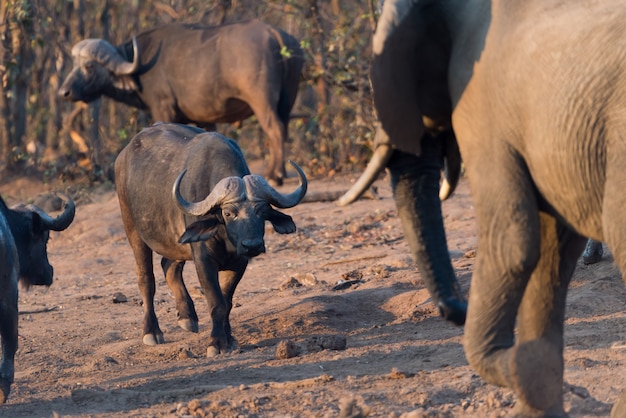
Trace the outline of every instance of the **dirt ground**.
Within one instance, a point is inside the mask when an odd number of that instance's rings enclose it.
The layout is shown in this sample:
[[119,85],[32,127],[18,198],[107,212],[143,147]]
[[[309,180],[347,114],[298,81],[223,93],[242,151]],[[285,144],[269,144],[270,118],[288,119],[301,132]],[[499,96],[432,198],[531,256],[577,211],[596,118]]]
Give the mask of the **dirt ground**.
[[[15,381],[7,404],[0,406],[0,417],[88,416],[93,417],[473,417],[504,417],[516,402],[511,391],[486,384],[468,367],[462,348],[462,330],[439,319],[408,252],[386,177],[376,183],[378,199],[363,199],[343,209],[330,202],[304,203],[287,211],[299,227],[294,235],[278,235],[267,225],[266,252],[252,261],[237,291],[231,321],[240,349],[216,357],[206,358],[207,307],[190,262],[184,273],[200,319],[200,333],[189,333],[177,327],[174,300],[162,276],[158,257],[154,257],[157,276],[157,314],[167,343],[152,347],[141,345],[142,308],[136,282],[133,256],[124,234],[115,192],[107,186],[75,193],[78,204],[75,222],[67,231],[52,234],[48,255],[55,269],[55,283],[49,289],[35,288],[20,293],[19,339]],[[626,291],[609,253],[598,265],[578,267],[570,290],[566,324],[565,375],[565,402],[571,417],[606,417],[626,383]],[[454,197],[443,204],[451,257],[464,290],[468,289],[476,253],[475,217],[466,179],[462,181]],[[19,180],[0,186],[0,192],[9,202],[24,201],[53,186]],[[310,181],[310,192],[346,190],[356,174]],[[277,359],[277,348],[290,344],[300,353],[294,358]],[[297,179],[289,179],[283,190],[295,189]]]

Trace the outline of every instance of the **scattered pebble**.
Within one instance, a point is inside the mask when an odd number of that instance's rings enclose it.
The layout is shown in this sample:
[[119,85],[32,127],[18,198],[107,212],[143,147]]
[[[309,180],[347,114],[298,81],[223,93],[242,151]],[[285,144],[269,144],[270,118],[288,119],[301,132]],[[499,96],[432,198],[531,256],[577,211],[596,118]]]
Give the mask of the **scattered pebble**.
[[295,357],[300,354],[300,350],[298,346],[294,342],[290,340],[282,340],[277,344],[276,351],[276,359],[286,359]]
[[112,298],[113,303],[126,303],[128,300],[126,296],[122,293],[120,292],[116,292],[113,296],[113,300]]
[[347,345],[347,341],[344,335],[326,335],[324,336],[317,336],[308,338],[306,342],[307,352],[314,352],[321,351],[325,349],[330,350],[345,350]]

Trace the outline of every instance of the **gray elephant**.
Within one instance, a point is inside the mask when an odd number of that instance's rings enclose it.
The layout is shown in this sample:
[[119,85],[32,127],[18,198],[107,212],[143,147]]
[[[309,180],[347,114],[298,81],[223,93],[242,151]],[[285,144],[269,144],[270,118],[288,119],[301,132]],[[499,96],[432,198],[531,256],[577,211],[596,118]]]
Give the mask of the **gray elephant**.
[[[620,226],[623,221],[626,146],[626,9],[622,0],[588,1],[576,0],[386,0],[373,39],[372,83],[375,103],[383,132],[378,135],[379,145],[366,172],[371,176],[386,166],[389,170],[395,199],[407,239],[427,287],[445,315],[459,323],[464,318],[463,301],[457,289],[447,247],[438,194],[440,172],[448,151],[442,139],[456,136],[470,184],[478,223],[478,246],[465,323],[464,348],[469,363],[488,382],[513,389],[518,397],[514,412],[516,416],[566,416],[563,405],[563,334],[567,288],[587,237],[606,242],[622,272],[626,274],[626,230]],[[351,190],[342,204],[358,195],[361,190]],[[368,185],[368,178],[356,184]]]

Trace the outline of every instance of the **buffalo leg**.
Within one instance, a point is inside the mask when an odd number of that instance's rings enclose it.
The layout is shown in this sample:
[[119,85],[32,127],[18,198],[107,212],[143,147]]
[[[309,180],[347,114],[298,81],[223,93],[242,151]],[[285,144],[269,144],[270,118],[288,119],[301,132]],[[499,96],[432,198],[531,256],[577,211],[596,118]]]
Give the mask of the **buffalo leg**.
[[[256,103],[249,103],[259,122],[259,123],[269,139],[269,164],[265,176],[274,185],[282,185],[286,174],[284,163],[284,143],[288,136],[288,120],[282,120],[278,115],[275,110],[270,108],[267,104],[260,105]],[[269,101],[262,103],[268,103]]]
[[227,306],[227,311],[224,325],[228,341],[228,349],[234,349],[237,345],[236,339],[232,335],[232,331],[230,323],[230,314],[232,310],[233,303],[232,303],[235,290],[242,277],[247,266],[247,262],[242,262],[242,266],[234,270],[221,271],[219,274],[220,287]]
[[186,288],[182,275],[185,262],[169,260],[163,256],[161,263],[167,283],[174,295],[176,302],[178,321],[178,325],[184,330],[192,332],[198,332],[198,318],[193,301]]
[[226,352],[228,348],[228,339],[225,326],[228,310],[227,305],[219,285],[218,267],[215,263],[212,258],[203,248],[203,243],[192,243],[191,246],[198,278],[206,298],[212,323],[210,335],[207,350],[207,357]]
[[147,345],[154,345],[164,343],[163,333],[160,329],[154,308],[154,299],[156,287],[153,266],[153,254],[151,249],[143,242],[134,229],[130,228],[126,228],[127,237],[135,257],[138,283],[138,285],[142,298],[144,310],[143,327],[143,343]]
[[14,271],[11,274],[0,279],[9,285],[7,286],[2,286],[2,300],[0,303],[0,334],[2,350],[2,359],[0,365],[0,403],[5,403],[10,393],[10,387],[13,382],[14,376],[14,358],[17,350],[18,338],[18,316],[17,293],[17,277]]
[[597,241],[589,239],[586,246],[582,256],[583,264],[588,265],[597,263],[602,260],[603,252],[603,247],[602,242]]

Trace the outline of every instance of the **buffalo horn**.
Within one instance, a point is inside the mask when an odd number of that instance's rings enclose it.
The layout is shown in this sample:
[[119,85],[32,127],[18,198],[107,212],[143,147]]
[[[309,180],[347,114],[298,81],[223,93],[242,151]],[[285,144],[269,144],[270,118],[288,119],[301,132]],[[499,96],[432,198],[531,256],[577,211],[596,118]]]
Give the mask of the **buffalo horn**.
[[245,187],[242,178],[233,176],[221,179],[206,198],[199,202],[189,202],[184,199],[180,192],[180,183],[187,170],[185,169],[178,176],[174,184],[172,192],[175,199],[182,211],[190,215],[198,216],[202,216],[208,213],[214,208],[224,203],[231,201],[238,201],[244,198],[245,192]]
[[243,178],[246,185],[247,191],[250,199],[263,200],[278,208],[289,208],[298,204],[304,197],[307,191],[308,184],[307,179],[302,169],[293,161],[289,159],[289,163],[296,169],[300,178],[300,185],[294,192],[287,194],[282,194],[273,188],[263,177],[256,175],[247,175]]
[[46,228],[55,231],[62,231],[68,228],[74,219],[75,213],[75,204],[73,200],[64,194],[60,193],[56,193],[65,203],[64,211],[54,219],[52,217],[40,208],[33,205],[29,205],[28,208],[38,214]]
[[377,147],[372,156],[372,157],[365,170],[352,187],[342,196],[335,202],[340,206],[345,206],[357,200],[373,183],[377,178],[380,172],[385,169],[386,165],[390,158],[393,152],[392,147],[386,144],[382,144]]
[[133,62],[129,62],[120,55],[116,48],[108,42],[102,39],[86,39],[76,44],[73,49],[72,54],[78,56],[85,58],[90,58],[95,60],[117,75],[129,75],[137,72],[140,66],[139,51],[136,36],[132,39],[134,55]]

